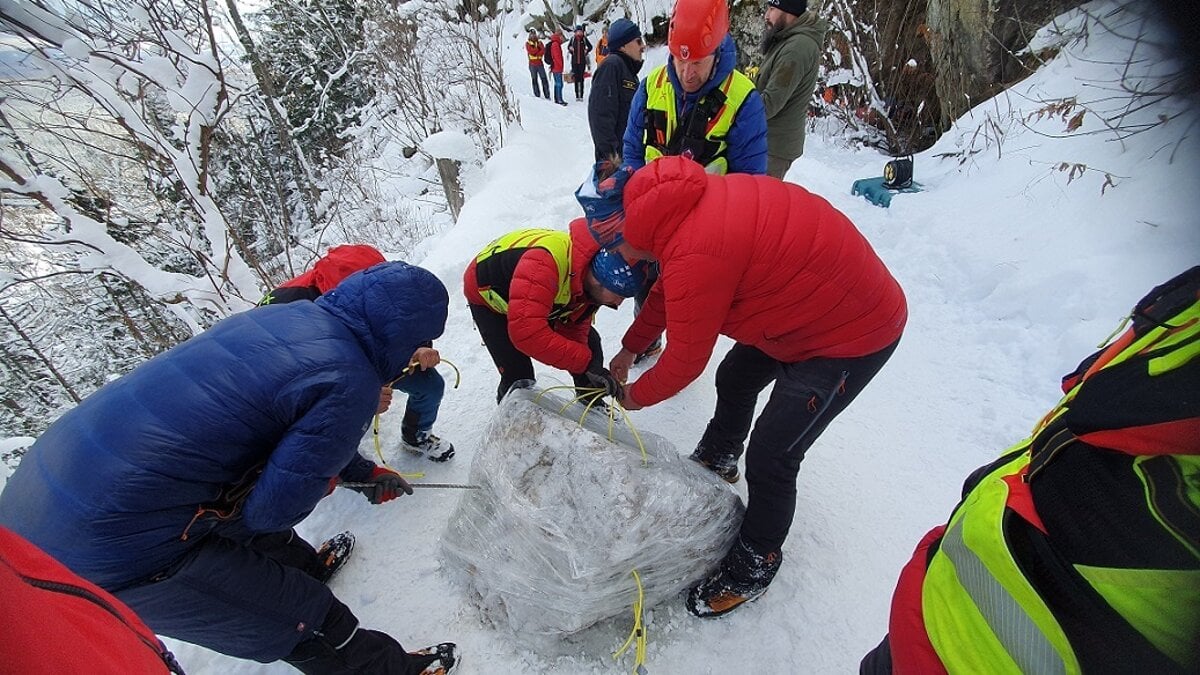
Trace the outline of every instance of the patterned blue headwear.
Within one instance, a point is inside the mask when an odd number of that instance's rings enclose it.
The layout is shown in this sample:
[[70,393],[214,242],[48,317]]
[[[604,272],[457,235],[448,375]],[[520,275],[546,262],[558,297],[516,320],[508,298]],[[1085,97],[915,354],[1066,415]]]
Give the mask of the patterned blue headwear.
[[622,167],[613,175],[600,182],[597,177],[611,166],[606,160],[595,164],[575,194],[577,200],[583,208],[589,231],[600,246],[610,247],[620,243],[623,239],[624,214],[622,201],[624,185],[632,174],[632,169],[626,166]]
[[645,286],[647,261],[638,260],[631,264],[618,252],[602,248],[592,259],[590,268],[597,281],[608,290],[625,298],[634,297]]

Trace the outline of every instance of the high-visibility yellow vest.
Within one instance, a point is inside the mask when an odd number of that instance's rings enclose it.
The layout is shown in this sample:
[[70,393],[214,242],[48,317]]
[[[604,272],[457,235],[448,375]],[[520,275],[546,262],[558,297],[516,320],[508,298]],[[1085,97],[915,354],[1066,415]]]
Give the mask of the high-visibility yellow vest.
[[[922,587],[922,613],[928,637],[942,664],[951,673],[1080,673],[1083,654],[1073,650],[1062,617],[1056,617],[1054,606],[1064,606],[1063,593],[1077,607],[1108,605],[1124,635],[1140,634],[1148,646],[1144,651],[1189,673],[1200,667],[1197,638],[1200,634],[1200,455],[1195,434],[1173,434],[1176,429],[1196,429],[1200,409],[1200,304],[1193,286],[1190,303],[1168,319],[1143,323],[1142,330],[1129,332],[1083,365],[1085,372],[1029,438],[1008,451],[967,494],[957,508],[928,564]],[[1134,499],[1121,502],[1121,509],[1147,509],[1133,521],[1145,524],[1147,541],[1164,542],[1190,562],[1162,570],[1149,563],[1136,569],[1069,564],[1074,583],[1058,586],[1059,597],[1043,599],[1022,566],[1012,538],[1015,517],[1025,532],[1046,533],[1041,521],[1052,513],[1035,507],[1031,491],[1040,474],[1077,441],[1085,452],[1115,453],[1129,461]],[[1156,387],[1161,400],[1172,400],[1175,407],[1152,420],[1123,419],[1138,402],[1138,387]],[[1087,405],[1115,411],[1098,417],[1120,421],[1114,430],[1072,423],[1071,411]],[[1111,397],[1112,383],[1128,384],[1126,402]],[[1107,377],[1107,386],[1088,386]],[[1105,448],[1132,448],[1119,453]],[[1113,445],[1094,445],[1098,438]]]
[[531,248],[542,248],[553,256],[558,272],[558,289],[554,300],[555,310],[550,317],[552,321],[570,313],[567,309],[572,297],[571,280],[571,264],[572,244],[570,236],[567,232],[545,229],[527,229],[513,232],[500,237],[487,245],[475,258],[477,279],[480,294],[488,305],[498,313],[508,314],[509,288],[514,270],[522,255]]
[[727,136],[740,107],[754,89],[753,81],[735,69],[716,87],[695,104],[688,115],[689,120],[696,113],[705,117],[696,124],[705,124],[703,137],[688,139],[680,135],[687,131],[681,128],[676,107],[676,93],[664,64],[647,75],[646,86],[647,92],[644,137],[646,163],[664,156],[688,153],[710,173],[723,174],[728,173]]

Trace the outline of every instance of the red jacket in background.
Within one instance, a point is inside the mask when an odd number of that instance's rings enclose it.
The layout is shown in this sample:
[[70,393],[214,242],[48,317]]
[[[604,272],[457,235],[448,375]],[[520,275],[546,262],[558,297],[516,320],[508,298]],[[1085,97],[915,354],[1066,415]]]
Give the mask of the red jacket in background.
[[723,334],[787,364],[817,357],[850,358],[876,353],[899,338],[908,315],[902,289],[862,235],[846,217],[825,200],[796,185],[765,176],[741,174],[714,176],[686,157],[664,157],[637,171],[624,189],[625,239],[635,248],[651,252],[660,263],[661,277],[623,340],[624,348],[639,354],[666,328],[668,338],[663,355],[629,390],[634,401],[649,406],[673,396],[700,375],[709,360],[718,336]]
[[550,69],[552,73],[561,74],[564,69],[564,59],[562,49],[563,38],[561,34],[556,33],[551,36],[550,41],[546,46],[544,58],[546,64]]
[[[550,323],[549,318],[558,289],[558,269],[553,257],[546,249],[530,248],[521,256],[514,270],[509,288],[508,309],[508,332],[514,346],[524,354],[542,363],[575,374],[585,372],[591,359],[588,337],[592,317],[598,307],[587,298],[583,286],[584,275],[599,246],[588,232],[585,219],[579,218],[570,223],[571,251],[571,299],[568,305],[570,320]],[[491,308],[480,294],[474,258],[464,274],[464,293],[469,303]]]
[[0,527],[0,629],[0,671],[27,675],[78,673],[124,675],[159,674],[171,672],[168,663],[177,669],[174,659],[151,630],[123,603],[102,589],[83,579],[27,541],[4,527]]
[[546,50],[540,40],[536,39],[529,39],[525,44],[528,57],[529,66],[539,66],[543,65],[543,56]]
[[363,244],[348,244],[334,247],[314,264],[312,269],[282,284],[279,288],[304,287],[316,287],[322,295],[331,290],[347,277],[356,272],[385,261],[384,256],[374,247]]

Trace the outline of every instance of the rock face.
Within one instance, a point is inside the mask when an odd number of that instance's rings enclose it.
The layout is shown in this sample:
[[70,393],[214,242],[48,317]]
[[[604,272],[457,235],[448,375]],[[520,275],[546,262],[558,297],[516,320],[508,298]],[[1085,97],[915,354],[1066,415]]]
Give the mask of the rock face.
[[608,418],[592,410],[581,427],[582,406],[565,404],[549,393],[536,403],[533,390],[516,390],[498,407],[472,465],[470,482],[483,486],[464,495],[442,538],[447,570],[460,581],[486,621],[526,638],[567,637],[609,617],[628,617],[638,592],[631,571],[637,570],[643,583],[646,609],[673,596],[716,566],[734,540],[741,522],[742,505],[735,493],[712,473],[678,454],[665,440],[640,432],[648,456],[644,463],[635,438],[620,421],[615,423],[609,441]]
[[1028,71],[1016,54],[1025,48],[1035,32],[1059,14],[1082,4],[1079,0],[927,0],[927,38],[933,58],[938,95],[942,105],[941,113],[944,124],[956,119],[976,104],[1023,77]]

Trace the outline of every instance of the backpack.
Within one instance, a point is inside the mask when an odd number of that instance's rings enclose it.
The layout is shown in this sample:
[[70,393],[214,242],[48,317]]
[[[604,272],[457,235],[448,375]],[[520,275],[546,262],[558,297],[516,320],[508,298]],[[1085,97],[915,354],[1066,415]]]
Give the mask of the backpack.
[[551,55],[551,50],[553,46],[553,41],[547,41],[544,46],[543,59],[544,64],[547,69],[551,69],[553,66],[553,61]]

